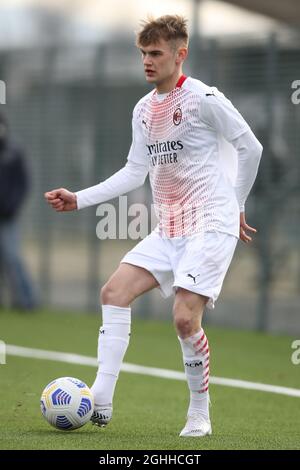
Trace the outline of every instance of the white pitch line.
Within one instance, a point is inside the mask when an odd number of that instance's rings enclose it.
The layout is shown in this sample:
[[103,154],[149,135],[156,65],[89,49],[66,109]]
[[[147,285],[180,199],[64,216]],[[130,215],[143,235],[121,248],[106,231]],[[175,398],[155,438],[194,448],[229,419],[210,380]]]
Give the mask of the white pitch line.
[[[97,367],[97,362],[96,358],[77,354],[68,353],[29,348],[12,345],[6,345],[6,351],[7,355],[56,361],[60,362]],[[273,385],[233,379],[212,376],[210,379],[210,383],[212,384],[237,388],[241,388],[249,390],[254,390],[296,397],[300,397],[300,389],[289,388]],[[126,363],[123,363],[121,370],[125,372],[177,380],[186,381],[185,373],[166,369],[149,367]]]

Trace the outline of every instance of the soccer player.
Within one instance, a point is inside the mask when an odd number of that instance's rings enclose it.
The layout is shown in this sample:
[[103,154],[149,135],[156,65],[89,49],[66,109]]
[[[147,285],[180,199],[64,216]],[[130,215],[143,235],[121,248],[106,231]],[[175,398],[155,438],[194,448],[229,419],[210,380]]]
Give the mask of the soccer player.
[[[179,16],[168,15],[146,21],[137,36],[137,46],[141,53],[146,80],[156,87],[138,102],[134,109],[132,122],[133,138],[126,165],[116,173],[101,183],[75,193],[62,188],[44,194],[52,207],[59,212],[77,210],[106,201],[141,186],[149,172],[155,208],[159,221],[157,228],[125,255],[118,268],[101,290],[102,314],[103,323],[99,333],[98,350],[99,369],[92,388],[95,398],[95,409],[91,420],[102,427],[111,420],[114,389],[129,341],[131,318],[131,303],[143,293],[158,287],[165,298],[174,292],[174,322],[181,348],[190,396],[186,424],[179,436],[190,437],[204,436],[212,433],[209,412],[209,343],[201,324],[205,306],[212,309],[217,299],[239,238],[247,243],[252,241],[251,233],[257,230],[246,224],[244,204],[255,179],[262,151],[262,147],[245,121],[227,98],[216,89],[183,74],[182,67],[188,53],[188,37],[186,20]],[[224,138],[235,148],[238,156],[238,167],[235,185],[231,183],[224,168],[221,142]]]

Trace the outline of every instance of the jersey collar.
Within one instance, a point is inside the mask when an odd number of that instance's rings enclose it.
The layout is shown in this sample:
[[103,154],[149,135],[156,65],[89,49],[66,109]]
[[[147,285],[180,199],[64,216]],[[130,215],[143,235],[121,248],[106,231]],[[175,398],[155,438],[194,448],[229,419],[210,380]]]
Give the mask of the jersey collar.
[[181,88],[183,84],[187,78],[187,76],[183,75],[182,74],[178,81],[176,85],[176,88]]
[[[175,87],[175,89],[177,88],[181,88],[183,84],[188,77],[184,75],[181,75]],[[157,95],[157,91],[158,90],[154,89],[153,93],[152,97],[153,96]],[[167,96],[170,93],[172,92],[168,92],[163,94]]]

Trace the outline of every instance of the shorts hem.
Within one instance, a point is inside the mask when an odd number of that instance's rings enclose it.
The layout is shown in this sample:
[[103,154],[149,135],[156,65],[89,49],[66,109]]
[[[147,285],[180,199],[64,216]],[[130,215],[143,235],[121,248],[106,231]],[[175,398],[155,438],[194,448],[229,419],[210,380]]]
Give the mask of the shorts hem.
[[136,260],[132,261],[128,259],[126,254],[125,258],[122,259],[120,263],[125,263],[142,268],[149,272],[154,278],[158,283],[158,286],[155,287],[158,288],[161,294],[164,299],[168,298],[171,294],[167,292],[166,291],[162,286],[157,276],[147,265],[147,263],[144,263]]
[[173,289],[175,289],[178,287],[182,288],[191,292],[194,293],[204,296],[208,298],[208,300],[206,304],[206,307],[211,310],[215,308],[215,303],[217,299],[217,298],[212,295],[211,292],[206,291],[205,289],[197,288],[197,286],[193,287],[194,286],[188,286],[183,283],[173,283]]

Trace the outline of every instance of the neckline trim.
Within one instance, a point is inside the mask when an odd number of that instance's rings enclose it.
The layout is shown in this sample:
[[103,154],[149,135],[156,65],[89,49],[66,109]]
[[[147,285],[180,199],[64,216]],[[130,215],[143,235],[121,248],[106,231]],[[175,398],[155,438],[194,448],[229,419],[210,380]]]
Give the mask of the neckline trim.
[[178,88],[181,88],[183,84],[188,77],[183,74],[184,75],[181,75],[174,89],[169,92],[164,93],[160,94],[159,95],[156,89],[154,89],[153,94],[152,96],[156,96],[156,97],[164,95],[164,98],[158,101],[163,101],[163,99],[167,97],[170,93]]
[[186,77],[183,73],[183,76],[182,74],[178,81],[175,88],[181,88],[183,84],[187,78],[187,75]]

